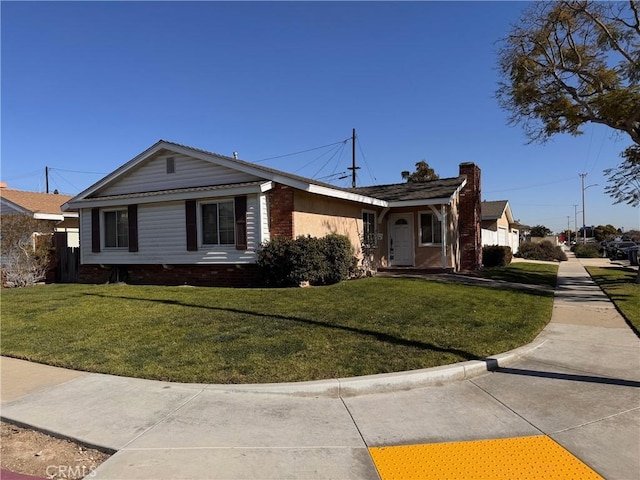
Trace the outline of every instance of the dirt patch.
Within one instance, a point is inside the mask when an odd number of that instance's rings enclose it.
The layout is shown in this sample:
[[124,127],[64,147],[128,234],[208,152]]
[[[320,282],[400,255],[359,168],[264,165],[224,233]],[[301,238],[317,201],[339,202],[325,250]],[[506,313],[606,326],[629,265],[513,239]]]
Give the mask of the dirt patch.
[[1,468],[15,472],[50,479],[80,479],[86,476],[91,479],[90,474],[111,455],[94,449],[86,448],[74,442],[59,439],[34,430],[22,428],[3,422],[2,421],[0,433],[1,444],[0,448]]

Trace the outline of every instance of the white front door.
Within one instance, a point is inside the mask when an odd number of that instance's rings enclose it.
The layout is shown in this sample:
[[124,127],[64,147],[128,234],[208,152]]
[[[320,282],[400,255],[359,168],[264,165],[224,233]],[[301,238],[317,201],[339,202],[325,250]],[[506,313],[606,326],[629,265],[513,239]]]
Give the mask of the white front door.
[[400,217],[390,218],[390,228],[389,253],[390,265],[395,266],[413,266],[413,239],[411,217],[409,216]]

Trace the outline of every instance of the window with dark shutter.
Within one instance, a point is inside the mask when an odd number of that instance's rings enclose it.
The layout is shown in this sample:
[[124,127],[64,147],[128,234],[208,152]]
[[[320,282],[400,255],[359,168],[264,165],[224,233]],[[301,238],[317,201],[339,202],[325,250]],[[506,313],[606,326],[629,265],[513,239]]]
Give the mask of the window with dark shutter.
[[246,196],[239,196],[234,198],[235,204],[235,224],[236,230],[235,241],[237,250],[247,250],[247,223],[246,219],[247,209],[247,200]]
[[138,252],[138,224],[137,205],[133,204],[128,206],[128,244],[129,252]]
[[91,208],[91,234],[92,252],[96,253],[100,252],[101,248],[100,227],[100,212],[99,208]]
[[198,251],[197,232],[197,204],[195,200],[188,200],[185,202],[186,224],[186,231],[187,251]]

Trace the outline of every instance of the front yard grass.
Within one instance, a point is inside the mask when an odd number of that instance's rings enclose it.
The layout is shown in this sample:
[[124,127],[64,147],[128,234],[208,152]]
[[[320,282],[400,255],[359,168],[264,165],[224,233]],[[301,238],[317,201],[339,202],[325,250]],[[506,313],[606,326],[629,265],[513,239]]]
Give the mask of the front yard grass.
[[634,327],[636,332],[640,332],[640,284],[636,284],[637,270],[632,268],[614,267],[586,267],[587,271],[596,282],[611,299],[624,316]]
[[50,285],[2,291],[2,354],[54,365],[88,371],[169,381],[208,383],[256,383],[312,380],[345,377],[423,368],[482,358],[504,352],[532,341],[548,322],[552,313],[553,292],[471,286],[408,278],[369,278],[323,287],[288,289],[240,289],[114,285]]
[[514,262],[505,267],[496,267],[488,269],[482,271],[482,276],[486,278],[497,280],[527,284],[541,285],[555,288],[557,281],[557,273],[558,269],[557,265],[546,263],[520,262]]

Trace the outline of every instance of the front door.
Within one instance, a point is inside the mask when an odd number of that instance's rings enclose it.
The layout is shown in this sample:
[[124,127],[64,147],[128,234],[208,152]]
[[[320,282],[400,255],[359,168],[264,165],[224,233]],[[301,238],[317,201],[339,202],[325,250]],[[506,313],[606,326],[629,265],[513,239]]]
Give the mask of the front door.
[[390,265],[395,266],[413,266],[413,240],[411,216],[402,216],[389,219],[391,226],[389,245],[389,253]]

